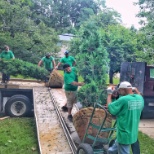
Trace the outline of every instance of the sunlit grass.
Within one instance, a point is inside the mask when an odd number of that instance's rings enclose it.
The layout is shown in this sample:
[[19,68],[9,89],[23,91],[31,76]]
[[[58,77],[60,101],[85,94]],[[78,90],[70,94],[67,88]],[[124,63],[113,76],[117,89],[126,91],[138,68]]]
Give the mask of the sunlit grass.
[[37,80],[35,78],[29,77],[25,77],[21,75],[13,76],[11,74],[11,78],[24,79]]
[[154,154],[154,139],[151,138],[146,135],[146,134],[139,132],[139,138],[138,136],[140,145],[141,153],[142,154]]
[[11,118],[7,119],[0,121],[0,154],[39,154],[39,151],[37,141],[36,129],[35,122],[34,118]]
[[[113,78],[113,84],[116,85],[119,83],[119,78]],[[84,80],[82,76],[79,76],[78,78],[79,82],[84,82]],[[59,70],[59,73],[62,75],[64,75],[64,71]],[[106,80],[106,84],[109,84],[109,75]]]

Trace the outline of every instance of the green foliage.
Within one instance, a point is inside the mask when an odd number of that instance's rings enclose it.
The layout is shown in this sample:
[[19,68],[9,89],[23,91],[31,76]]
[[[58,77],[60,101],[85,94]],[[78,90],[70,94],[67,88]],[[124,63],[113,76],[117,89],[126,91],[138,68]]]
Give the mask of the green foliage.
[[41,57],[45,55],[46,52],[50,52],[55,55],[59,51],[59,47],[56,45],[58,41],[57,33],[51,28],[41,21],[38,23],[35,22],[36,18],[34,20],[32,17],[36,10],[30,10],[33,5],[33,1],[29,0],[19,0],[9,1],[1,0],[0,3],[0,10],[1,14],[0,19],[0,48],[2,49],[5,44],[9,45],[11,49],[14,53],[16,58],[19,58],[26,61],[29,61],[36,64],[40,59]]
[[113,74],[119,72],[121,63],[125,61],[136,61],[136,52],[144,48],[141,48],[142,44],[139,44],[138,37],[137,38],[138,33],[124,27],[120,25],[116,19],[120,17],[119,16],[116,12],[112,12],[109,10],[107,11],[94,17],[89,20],[94,20],[97,26],[101,29],[100,32],[103,36],[103,39],[101,39],[101,42],[103,46],[107,51],[109,56],[110,62],[108,68],[109,66],[109,72],[110,78],[109,82],[112,83],[113,83]]
[[36,23],[42,21],[47,25],[55,29],[60,32],[65,32],[72,31],[70,30],[77,27],[79,28],[82,22],[88,19],[91,15],[96,14],[101,11],[101,8],[104,7],[105,1],[106,0],[68,0],[56,1],[58,0],[51,1],[47,1],[41,0],[38,2],[37,0],[33,0],[34,4],[31,8],[32,11],[33,9],[34,14],[32,15],[32,19],[35,20]]
[[26,78],[27,77],[32,77],[32,78],[44,80],[45,76],[49,75],[48,74],[48,71],[43,68],[38,67],[38,66],[31,63],[16,59],[8,61],[0,61],[0,68],[1,72],[5,73],[9,73],[11,75],[15,76],[19,74],[20,74]]
[[141,62],[145,62],[149,65],[153,65],[154,63],[154,53],[153,48],[151,44],[151,41],[147,39],[146,32],[145,34],[143,30],[143,33],[141,30],[139,34],[138,32],[137,38],[138,46],[138,51],[135,52],[136,60],[136,61]]
[[147,62],[148,64],[153,65],[154,63],[154,34],[154,17],[153,19],[154,13],[154,9],[153,0],[139,0],[137,4],[139,5],[140,11],[138,14],[138,16],[140,19],[140,24],[143,26],[140,31],[142,32],[141,40],[144,46],[143,45],[144,51],[143,49],[141,53],[136,53],[138,56],[138,60]]
[[106,47],[109,54],[110,62],[110,69],[111,69],[113,73],[120,71],[120,66],[121,62],[126,61],[135,61],[135,57],[136,58],[134,55],[137,50],[138,50],[137,47],[138,43],[136,37],[137,36],[135,33],[124,27],[119,25],[116,26],[114,25],[110,26],[108,26],[106,30],[106,36],[105,40],[102,40],[104,43]]
[[100,102],[103,103],[105,102],[106,94],[105,96],[106,88],[106,79],[107,75],[106,74],[108,69],[107,65],[109,61],[108,59],[108,55],[106,50],[103,46],[101,42],[104,36],[103,33],[94,21],[89,20],[80,27],[79,34],[80,38],[76,38],[71,44],[71,51],[75,56],[77,63],[77,67],[79,71],[79,74],[83,77],[84,81],[86,84],[79,89],[78,97],[81,103],[85,106],[93,106],[99,99],[99,98],[103,91],[103,100]]

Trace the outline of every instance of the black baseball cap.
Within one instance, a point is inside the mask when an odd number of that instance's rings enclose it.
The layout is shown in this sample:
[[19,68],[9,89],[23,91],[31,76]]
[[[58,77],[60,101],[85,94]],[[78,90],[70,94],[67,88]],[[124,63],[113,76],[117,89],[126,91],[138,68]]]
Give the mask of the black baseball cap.
[[67,50],[63,53],[65,54],[69,54],[69,51]]
[[64,64],[63,67],[63,69],[65,69],[71,66],[68,64]]

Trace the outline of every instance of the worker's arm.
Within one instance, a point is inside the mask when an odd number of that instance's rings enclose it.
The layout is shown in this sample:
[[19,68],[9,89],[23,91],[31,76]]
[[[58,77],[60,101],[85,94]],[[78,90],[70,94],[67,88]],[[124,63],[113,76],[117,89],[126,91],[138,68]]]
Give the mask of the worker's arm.
[[108,94],[107,99],[107,108],[109,103],[110,104],[112,101],[113,88],[114,87],[108,87],[107,90],[107,96]]
[[15,58],[14,54],[12,57],[12,60],[16,59]]
[[108,94],[107,99],[107,107],[112,101],[112,94]]
[[135,94],[137,94],[142,95],[136,87],[133,87],[132,90]]
[[15,57],[13,53],[12,54],[12,59],[15,59]]
[[76,65],[76,61],[74,61],[73,64],[74,67]]
[[82,82],[77,82],[75,81],[71,83],[72,85],[77,86],[83,86],[85,84]]
[[14,53],[11,51],[9,52],[11,56],[11,59],[15,59]]
[[58,69],[58,68],[61,64],[61,62],[59,62],[55,68]]
[[57,67],[56,66],[56,64],[55,60],[52,60],[53,68]]
[[43,62],[41,59],[38,64],[38,66],[41,66]]

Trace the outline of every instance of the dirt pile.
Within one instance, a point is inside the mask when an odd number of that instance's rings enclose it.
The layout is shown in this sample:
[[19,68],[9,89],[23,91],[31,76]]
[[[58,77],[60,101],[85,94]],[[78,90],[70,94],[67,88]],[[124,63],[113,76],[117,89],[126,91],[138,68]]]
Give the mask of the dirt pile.
[[[93,107],[87,107],[89,108],[84,108],[77,112],[73,117],[73,123],[76,130],[78,134],[80,139],[82,140],[83,138],[87,127],[93,110]],[[105,115],[105,111],[102,109],[96,109],[92,120],[92,123],[98,125],[98,126],[101,125],[104,119]],[[107,118],[106,120],[103,128],[111,128],[112,122],[112,118],[110,114],[107,114]],[[91,125],[88,131],[88,135],[89,134],[95,137],[98,131],[97,129],[93,128],[92,129]],[[108,132],[103,132],[98,136],[101,138],[107,138],[108,136]],[[91,143],[90,139],[86,139],[86,143]]]
[[47,82],[46,85],[47,87],[56,88],[62,88],[63,84],[63,77],[57,70],[53,70],[51,74],[50,75],[48,84]]

